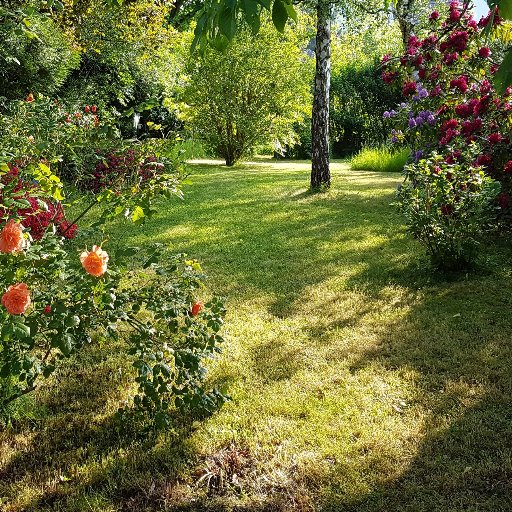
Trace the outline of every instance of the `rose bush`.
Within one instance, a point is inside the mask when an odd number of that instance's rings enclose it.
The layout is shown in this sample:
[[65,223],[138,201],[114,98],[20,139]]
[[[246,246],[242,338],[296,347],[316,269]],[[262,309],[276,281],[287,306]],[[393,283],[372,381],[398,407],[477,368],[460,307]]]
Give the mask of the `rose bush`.
[[[41,117],[7,129],[0,156],[0,284],[1,296],[0,317],[0,410],[5,413],[12,402],[42,385],[70,355],[78,353],[85,345],[122,336],[126,353],[133,363],[133,407],[122,407],[121,413],[135,412],[159,428],[169,428],[172,410],[192,408],[211,411],[226,399],[225,395],[204,385],[206,373],[204,361],[220,351],[223,305],[215,298],[204,304],[197,298],[205,278],[198,263],[158,246],[141,248],[132,247],[108,248],[107,233],[108,221],[120,218],[140,225],[156,211],[155,198],[181,197],[181,172],[175,162],[156,153],[153,158],[140,160],[135,174],[126,179],[106,184],[74,222],[83,221],[87,212],[96,211],[95,223],[84,231],[97,242],[88,250],[82,246],[78,252],[68,241],[76,231],[76,224],[66,220],[62,207],[64,184],[51,168],[60,169],[59,149],[73,144],[72,136],[60,133],[79,134],[86,130],[100,130],[101,122],[95,123],[96,106],[86,106],[80,114],[62,118],[59,108],[40,98],[29,97],[25,102],[17,102],[17,107],[29,113],[39,112]],[[91,154],[98,139],[90,138],[86,141]]]
[[502,22],[496,11],[476,22],[471,15],[468,6],[455,1],[450,4],[447,18],[442,20],[437,10],[430,17],[431,31],[422,38],[413,35],[409,40],[406,53],[398,58],[384,55],[382,77],[389,85],[400,81],[404,101],[393,110],[384,113],[384,117],[395,124],[390,140],[396,144],[406,144],[411,148],[414,161],[406,168],[405,181],[399,192],[399,202],[414,235],[423,242],[437,266],[453,268],[466,266],[473,261],[476,247],[492,226],[489,215],[501,213],[501,219],[509,213],[512,178],[510,161],[512,92],[509,88],[502,96],[497,94],[491,81],[501,59],[500,46],[496,43],[493,50],[488,46],[486,32]]

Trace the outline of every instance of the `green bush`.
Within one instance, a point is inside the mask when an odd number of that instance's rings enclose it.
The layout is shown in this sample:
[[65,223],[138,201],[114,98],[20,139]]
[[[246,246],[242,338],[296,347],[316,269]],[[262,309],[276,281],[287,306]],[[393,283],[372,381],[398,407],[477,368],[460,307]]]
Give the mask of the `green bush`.
[[384,147],[378,148],[364,148],[355,156],[351,160],[350,165],[353,170],[362,170],[380,172],[402,172],[410,154],[408,148],[397,152]]
[[380,76],[380,64],[377,60],[363,65],[351,63],[333,72],[331,83],[330,108],[330,120],[331,146],[333,155],[340,157],[352,155],[365,146],[375,146],[385,142],[388,135],[388,129],[382,116],[385,110],[391,110],[400,100],[400,92],[393,88],[387,87]]
[[49,17],[31,10],[30,15],[24,15],[3,10],[0,14],[0,59],[2,63],[0,70],[0,95],[12,99],[24,97],[29,93],[55,94],[80,62],[80,54],[75,50],[56,24]]
[[[492,229],[492,221],[496,214],[494,203],[500,191],[500,183],[485,174],[481,167],[446,163],[443,156],[434,152],[431,157],[405,167],[405,184],[400,187],[397,194],[399,201],[398,206],[405,217],[410,231],[425,247],[434,265],[439,268],[447,270],[458,270],[470,266],[474,260],[478,246],[483,240],[486,233]],[[475,148],[471,147],[466,150],[475,157]]]

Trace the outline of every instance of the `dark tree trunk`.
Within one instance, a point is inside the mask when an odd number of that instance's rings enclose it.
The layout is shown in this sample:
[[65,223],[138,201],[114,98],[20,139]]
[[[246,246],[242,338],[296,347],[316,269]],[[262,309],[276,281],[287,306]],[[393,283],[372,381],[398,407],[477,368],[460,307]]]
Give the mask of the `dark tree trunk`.
[[312,115],[312,157],[311,188],[329,187],[331,180],[329,164],[329,101],[330,79],[330,39],[331,5],[329,0],[317,0],[317,15],[316,54],[316,70],[314,88],[314,95]]

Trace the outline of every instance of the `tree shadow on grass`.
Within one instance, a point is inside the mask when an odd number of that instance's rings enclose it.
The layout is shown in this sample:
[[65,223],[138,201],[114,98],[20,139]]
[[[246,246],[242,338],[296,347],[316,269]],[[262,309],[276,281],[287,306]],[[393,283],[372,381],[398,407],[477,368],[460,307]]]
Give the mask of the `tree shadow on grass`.
[[[36,421],[20,421],[2,434],[4,448],[11,445],[13,452],[0,467],[0,493],[9,510],[23,511],[68,510],[91,510],[88,498],[96,501],[94,511],[115,509],[148,483],[174,478],[196,455],[187,440],[193,431],[191,418],[176,414],[172,432],[167,436],[144,435],[141,429],[143,425],[131,419],[120,422],[114,413],[126,394],[128,364],[119,355],[111,357],[113,348],[92,346],[82,352],[80,360],[71,361],[39,397],[45,416]],[[116,376],[114,368],[119,368],[120,374]]]
[[[273,298],[268,310],[277,317],[286,317],[293,314],[296,301],[302,297],[304,290],[337,275],[341,269],[361,265],[377,267],[380,273],[394,267],[393,260],[401,258],[406,266],[415,256],[411,242],[403,236],[404,228],[398,215],[389,205],[393,200],[397,178],[379,175],[367,177],[367,183],[350,185],[347,190],[309,196],[305,188],[303,171],[280,172],[264,170],[241,171],[236,170],[212,176],[205,171],[197,177],[193,185],[186,193],[187,199],[183,204],[160,213],[148,227],[143,237],[162,242],[171,242],[177,249],[201,260],[206,270],[215,279],[215,293],[236,298],[250,290],[257,294]],[[134,232],[137,242],[143,238]]]
[[387,326],[379,341],[352,364],[352,372],[358,373],[370,365],[379,365],[390,371],[413,371],[417,375],[415,401],[409,407],[420,406],[427,414],[418,448],[410,461],[398,460],[394,464],[404,467],[398,476],[377,481],[366,495],[354,497],[345,495],[342,470],[335,468],[329,478],[331,485],[325,490],[320,510],[331,511],[375,512],[388,511],[435,512],[475,511],[504,512],[512,510],[512,413],[510,398],[512,390],[512,316],[509,312],[512,305],[512,284],[505,269],[502,276],[488,275],[431,284],[422,291],[422,299],[398,322]]

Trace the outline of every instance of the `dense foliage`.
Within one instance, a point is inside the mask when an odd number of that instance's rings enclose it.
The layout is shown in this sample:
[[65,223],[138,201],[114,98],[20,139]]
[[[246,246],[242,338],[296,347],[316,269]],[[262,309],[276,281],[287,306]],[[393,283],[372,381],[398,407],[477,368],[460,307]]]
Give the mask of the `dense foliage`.
[[380,63],[374,61],[361,65],[354,63],[348,64],[334,71],[331,80],[331,105],[330,116],[332,144],[332,151],[335,156],[344,156],[352,154],[360,149],[364,145],[373,146],[385,143],[388,133],[388,127],[382,116],[383,110],[391,109],[400,98],[400,91],[386,86],[380,78]]
[[498,46],[494,51],[488,46],[484,31],[492,25],[499,25],[501,20],[497,13],[491,13],[477,23],[465,7],[454,0],[450,5],[447,19],[442,21],[437,10],[431,14],[432,32],[421,39],[413,35],[409,40],[407,53],[397,60],[385,55],[383,78],[388,84],[400,79],[405,100],[394,110],[385,112],[384,116],[395,124],[392,136],[392,142],[407,144],[413,152],[414,160],[406,169],[406,181],[399,193],[401,207],[408,218],[411,230],[424,244],[437,265],[452,268],[465,266],[473,261],[475,249],[485,233],[492,227],[493,208],[499,208],[503,214],[509,210],[512,163],[510,156],[510,128],[511,92],[508,88],[503,95],[497,94],[490,80],[498,68],[500,57]]
[[208,147],[214,154],[224,158],[228,167],[249,153],[259,144],[273,144],[276,150],[293,145],[296,139],[294,125],[302,120],[310,111],[310,91],[311,65],[310,58],[301,51],[299,39],[300,33],[289,32],[284,36],[279,35],[267,22],[255,37],[248,30],[240,31],[231,44],[228,52],[224,54],[209,48],[200,56],[194,55],[190,61],[188,81],[182,94],[184,115],[191,129]]

